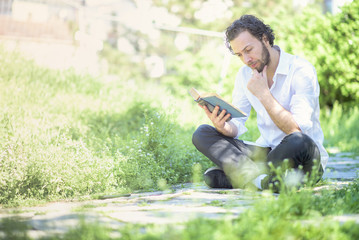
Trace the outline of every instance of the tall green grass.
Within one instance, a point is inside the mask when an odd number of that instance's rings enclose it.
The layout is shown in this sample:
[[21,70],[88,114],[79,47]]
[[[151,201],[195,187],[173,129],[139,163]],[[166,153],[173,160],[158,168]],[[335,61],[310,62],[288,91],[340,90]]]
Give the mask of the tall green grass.
[[[134,78],[126,79],[119,77],[94,77],[76,74],[73,70],[57,71],[39,67],[31,61],[25,60],[16,54],[0,50],[0,205],[15,205],[28,203],[32,201],[87,197],[95,194],[158,188],[158,183],[174,184],[192,181],[193,168],[205,169],[213,164],[196,151],[191,142],[192,133],[198,125],[210,122],[187,93],[187,86],[179,86],[178,95],[173,95],[163,86],[157,83]],[[359,134],[355,124],[359,118],[359,111],[356,107],[346,114],[338,103],[332,110],[322,111],[322,125],[325,132],[326,146],[337,147],[342,151],[358,151]],[[259,136],[256,127],[255,116],[251,116],[247,126],[250,131],[244,136],[248,140],[254,140]]]
[[323,109],[321,113],[321,124],[324,132],[325,140],[325,146],[328,148],[333,148],[338,150],[336,151],[341,151],[352,152],[358,154],[359,152],[359,129],[358,125],[359,117],[359,106],[349,108],[345,108],[336,101],[332,109]]
[[195,151],[191,143],[191,133],[193,129],[188,120],[179,122],[178,113],[182,110],[171,107],[180,106],[173,97],[166,93],[166,89],[154,84],[117,78],[94,78],[90,76],[76,74],[74,71],[54,71],[37,66],[31,61],[24,60],[16,54],[1,50],[0,59],[0,186],[0,204],[7,205],[24,204],[23,201],[81,197],[98,193],[126,191],[154,188],[160,180],[172,184],[191,181],[192,165],[199,162],[210,165],[202,156]]
[[19,56],[2,51],[0,59],[0,83],[1,93],[0,126],[1,136],[0,147],[1,151],[0,180],[0,203],[4,204],[32,199],[46,199],[71,197],[79,194],[84,195],[106,190],[114,186],[115,179],[106,177],[113,166],[113,159],[95,154],[95,149],[91,149],[86,143],[85,135],[89,128],[81,122],[80,117],[81,113],[98,105],[97,99],[101,94],[101,83],[91,78],[77,75],[71,71],[62,72],[58,71],[53,71],[36,66],[33,62],[23,60]]

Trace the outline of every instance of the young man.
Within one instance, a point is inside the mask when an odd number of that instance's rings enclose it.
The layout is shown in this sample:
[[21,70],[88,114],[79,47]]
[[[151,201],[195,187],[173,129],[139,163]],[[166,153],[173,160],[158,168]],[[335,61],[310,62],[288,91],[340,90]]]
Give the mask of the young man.
[[245,65],[239,71],[236,77],[233,95],[233,104],[249,116],[252,107],[257,112],[257,122],[260,135],[255,144],[236,139],[246,131],[245,122],[248,117],[233,119],[227,122],[230,115],[223,111],[218,115],[219,106],[211,113],[206,107],[202,107],[214,126],[202,125],[194,132],[192,141],[196,148],[211,160],[218,167],[208,169],[204,175],[204,181],[212,188],[243,188],[255,186],[260,189],[267,189],[272,186],[274,191],[279,191],[278,181],[271,169],[279,167],[285,162],[291,175],[282,175],[284,180],[299,185],[303,183],[305,175],[310,176],[315,173],[317,181],[321,178],[329,156],[323,146],[323,134],[319,120],[319,95],[320,91],[315,69],[310,63],[299,57],[288,54],[277,46],[273,45],[274,37],[272,29],[253,15],[244,15],[229,26],[226,31],[226,45],[232,53],[238,56]]

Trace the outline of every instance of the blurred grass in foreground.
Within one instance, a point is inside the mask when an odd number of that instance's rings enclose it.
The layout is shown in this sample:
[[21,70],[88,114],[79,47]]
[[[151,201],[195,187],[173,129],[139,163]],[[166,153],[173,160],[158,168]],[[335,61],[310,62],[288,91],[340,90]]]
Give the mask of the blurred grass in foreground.
[[[324,239],[359,239],[359,226],[354,220],[341,223],[334,218],[339,215],[357,214],[359,210],[358,200],[359,194],[359,182],[357,180],[340,190],[331,189],[327,190],[323,189],[315,192],[310,189],[303,189],[299,192],[291,191],[275,197],[271,194],[265,195],[254,203],[253,207],[247,209],[236,218],[210,219],[197,218],[186,223],[170,224],[127,224],[121,227],[112,228],[103,224],[83,221],[77,226],[62,235],[49,236],[38,238],[42,240],[49,239],[82,239],[86,240],[125,239],[131,240],[148,239],[154,240],[159,239],[197,240],[240,239],[246,240],[253,239]],[[30,226],[20,219],[5,219],[1,220],[0,229],[4,234],[5,239],[32,239],[27,234]]]

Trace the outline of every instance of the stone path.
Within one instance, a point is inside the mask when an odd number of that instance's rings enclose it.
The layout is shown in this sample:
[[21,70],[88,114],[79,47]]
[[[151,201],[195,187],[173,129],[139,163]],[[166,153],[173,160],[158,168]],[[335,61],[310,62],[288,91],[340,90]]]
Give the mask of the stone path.
[[[78,225],[80,220],[83,219],[87,222],[102,223],[111,228],[117,228],[127,223],[141,223],[145,224],[152,223],[160,224],[171,223],[181,223],[197,217],[202,217],[215,219],[224,217],[235,218],[254,203],[258,199],[262,198],[265,192],[252,192],[236,189],[231,190],[223,189],[209,189],[203,184],[183,184],[166,191],[135,193],[129,195],[111,196],[102,200],[95,200],[80,202],[61,202],[49,203],[42,206],[17,208],[15,209],[0,209],[0,219],[17,217],[31,226],[31,230],[29,230],[29,236],[35,239],[44,236],[51,234],[61,234]],[[339,153],[330,158],[324,177],[327,181],[327,184],[320,187],[340,187],[352,181],[353,179],[358,177],[359,165],[359,156],[354,156],[349,153]],[[338,216],[338,221],[354,220],[359,223],[359,215],[352,216]]]

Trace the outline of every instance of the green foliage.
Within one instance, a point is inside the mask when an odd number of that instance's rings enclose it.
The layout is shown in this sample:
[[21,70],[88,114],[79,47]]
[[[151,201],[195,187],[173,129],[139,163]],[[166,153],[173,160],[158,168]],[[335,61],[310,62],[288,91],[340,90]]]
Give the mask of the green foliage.
[[324,215],[336,214],[357,213],[359,212],[359,197],[358,193],[359,187],[359,182],[357,178],[354,183],[350,184],[349,187],[344,188],[333,192],[334,191],[324,190],[321,195],[322,196],[312,199],[311,204],[315,205],[317,211]]
[[250,209],[241,214],[237,219],[231,220],[218,220],[196,219],[185,224],[183,228],[177,228],[173,225],[166,226],[161,228],[148,226],[146,228],[146,234],[139,231],[142,226],[128,226],[121,231],[122,236],[126,239],[233,239],[338,239],[355,239],[359,237],[359,231],[355,222],[347,222],[342,225],[335,221],[332,221],[330,214],[358,213],[358,181],[357,181],[338,192],[334,190],[325,190],[316,194],[311,190],[303,190],[299,192],[291,192],[279,195],[277,199],[271,195],[260,200]]
[[[162,84],[166,84],[173,94],[180,96],[184,95],[188,96],[187,92],[192,86],[201,91],[218,91],[218,84],[220,80],[220,75],[223,58],[223,49],[219,47],[221,42],[216,39],[214,40],[209,40],[207,41],[201,41],[201,48],[196,51],[194,48],[192,52],[186,51],[181,52],[173,58],[169,58],[167,62],[167,71],[172,74],[168,74],[161,79]],[[200,39],[194,37],[193,41],[200,41]],[[196,57],[192,56],[196,53]]]
[[78,228],[74,228],[69,231],[63,236],[44,237],[44,240],[55,240],[61,238],[59,239],[66,240],[97,240],[114,239],[111,235],[110,230],[108,227],[102,226],[98,223],[86,224],[84,220],[83,219],[80,223]]
[[62,198],[72,198],[94,194],[118,191],[122,189],[145,189],[157,187],[157,182],[162,181],[172,184],[191,181],[192,165],[199,163],[205,167],[210,163],[195,150],[191,142],[192,127],[186,129],[178,123],[175,111],[171,110],[171,99],[162,88],[157,85],[138,87],[131,81],[106,81],[76,74],[70,71],[59,72],[38,67],[32,62],[26,61],[15,55],[4,51],[0,58],[1,78],[0,143],[0,204],[16,205],[28,200],[48,200]]
[[[132,132],[131,139],[128,140],[125,146],[121,148],[117,154],[117,158],[116,174],[119,184],[123,186],[127,186],[132,189],[143,189],[156,188],[157,183],[161,180],[165,180],[169,184],[173,184],[181,182],[187,182],[191,180],[192,165],[198,162],[203,162],[203,158],[195,152],[188,135],[181,134],[180,129],[170,117],[165,115],[158,109],[148,109],[144,103],[139,103],[136,108],[143,113],[143,117],[144,121],[142,125],[138,125],[139,132]],[[208,166],[208,162],[201,163]]]
[[103,50],[100,52],[100,56],[106,61],[108,67],[107,71],[109,74],[113,74],[121,77],[121,79],[125,80],[125,81],[133,78],[136,79],[140,78],[140,76],[146,73],[144,71],[140,71],[140,69],[144,69],[144,68],[143,64],[141,67],[135,68],[139,71],[129,71],[135,63],[131,62],[131,57],[125,54],[118,51],[107,43],[104,46]]
[[[359,196],[359,182],[357,180],[340,190],[330,189],[315,192],[309,189],[304,189],[298,192],[288,192],[277,197],[270,194],[259,199],[252,207],[241,213],[239,217],[235,218],[210,219],[198,218],[182,224],[155,225],[127,224],[121,228],[112,229],[99,223],[81,221],[79,225],[64,234],[39,238],[40,239],[129,239],[178,239],[189,240],[194,239],[198,240],[217,239],[329,239],[359,239],[359,229],[354,221],[349,221],[341,223],[333,218],[339,214],[357,214],[359,210],[358,206]],[[4,233],[5,238],[20,239],[32,239],[26,234],[30,227],[19,219],[5,219],[1,220],[0,228]],[[212,202],[211,205],[218,205],[218,202]]]
[[26,199],[46,199],[71,197],[81,195],[85,195],[112,188],[115,183],[114,179],[105,177],[112,163],[112,159],[96,157],[79,136],[84,131],[84,127],[76,118],[75,110],[77,106],[66,103],[76,101],[80,95],[85,99],[98,96],[100,83],[90,77],[82,77],[70,71],[66,72],[51,71],[46,69],[37,67],[33,62],[23,60],[17,56],[2,51],[0,60],[1,64],[1,100],[2,106],[0,112],[1,139],[0,144],[1,153],[0,158],[0,203],[4,204],[21,202]]
[[19,240],[26,240],[30,239],[30,238],[27,233],[28,230],[30,230],[30,226],[23,221],[23,219],[19,218],[2,218],[0,223],[0,230],[3,234],[0,237],[0,239],[4,239]]
[[321,122],[322,128],[324,132],[325,141],[324,143],[326,147],[336,148],[342,151],[359,152],[359,129],[357,125],[359,117],[359,110],[358,106],[353,107],[348,110],[337,102],[335,102],[333,108],[323,108],[321,112]]
[[[223,32],[228,25],[234,20],[245,14],[253,14],[265,19],[268,22],[272,22],[276,21],[279,23],[286,21],[295,15],[300,13],[301,8],[293,8],[293,4],[291,1],[281,0],[235,0],[231,1],[221,0],[215,1],[199,0],[195,1],[187,0],[169,0],[165,1],[159,0],[152,0],[155,6],[163,7],[170,13],[180,18],[181,20],[181,26],[190,27],[220,32]],[[199,17],[201,10],[208,10],[206,20],[203,16]],[[318,2],[310,5],[319,8]],[[213,13],[214,10],[217,14]]]
[[310,61],[316,68],[321,89],[322,94],[320,100],[322,105],[334,106],[335,100],[342,104],[353,105],[357,103],[359,98],[359,83],[357,79],[359,72],[359,60],[357,56],[358,51],[359,39],[357,33],[359,29],[359,1],[354,1],[348,5],[343,7],[341,12],[335,15],[326,14],[325,16],[313,13],[313,11],[307,11],[301,16],[294,20],[293,24],[289,25],[289,31],[286,33],[287,37],[285,41],[288,51],[297,54],[302,55]]

